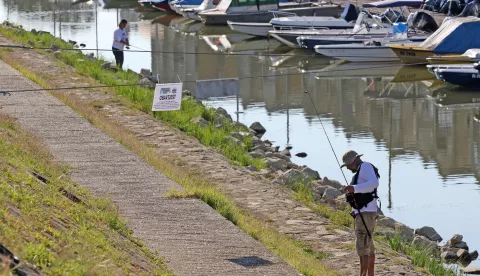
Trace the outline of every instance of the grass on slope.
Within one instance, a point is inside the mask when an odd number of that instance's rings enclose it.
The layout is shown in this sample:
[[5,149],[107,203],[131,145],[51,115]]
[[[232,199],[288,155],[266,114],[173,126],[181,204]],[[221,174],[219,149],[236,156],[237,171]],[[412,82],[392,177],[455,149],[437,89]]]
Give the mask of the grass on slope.
[[[219,124],[214,119],[214,109],[203,106],[190,98],[183,101],[180,111],[156,112],[151,111],[153,95],[153,89],[141,86],[123,86],[111,88],[117,94],[125,97],[133,103],[138,109],[174,126],[190,135],[196,137],[200,142],[206,146],[211,146],[226,156],[235,164],[244,166],[252,165],[260,169],[265,168],[265,160],[252,157],[248,151],[252,146],[252,140],[248,138],[240,145],[233,142],[230,136],[231,132],[241,132],[246,130],[240,126],[235,125],[230,122],[225,122],[222,127],[214,127]],[[93,78],[102,84],[112,86],[130,84],[139,84],[139,76],[134,72],[129,70],[125,71],[119,71],[115,73],[108,70],[103,69],[102,65],[105,61],[95,59],[90,60],[78,50],[74,50],[72,45],[52,36],[48,34],[35,34],[15,28],[0,27],[0,33],[6,37],[14,40],[24,45],[31,45],[37,47],[50,47],[51,43],[54,43],[62,49],[70,49],[54,55],[65,63],[74,67],[78,73]],[[190,119],[200,116],[209,121],[209,127],[201,127],[197,124],[190,122]]]
[[[44,274],[53,275],[170,275],[165,265],[142,245],[131,237],[131,232],[119,216],[113,204],[107,200],[93,197],[86,190],[79,187],[65,176],[66,168],[52,162],[51,156],[35,138],[21,131],[12,119],[0,115],[0,242],[8,248],[22,260],[31,264]],[[46,184],[34,176],[34,171],[44,176],[50,181]]]

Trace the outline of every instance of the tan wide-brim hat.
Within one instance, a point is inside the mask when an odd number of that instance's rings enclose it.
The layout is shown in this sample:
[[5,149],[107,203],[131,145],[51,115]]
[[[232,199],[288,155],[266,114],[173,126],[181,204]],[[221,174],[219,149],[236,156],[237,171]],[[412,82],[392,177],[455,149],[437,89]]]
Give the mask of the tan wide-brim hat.
[[345,153],[342,158],[343,164],[341,167],[342,168],[346,166],[354,163],[356,159],[362,156],[363,156],[363,154],[359,154],[355,151],[351,150]]

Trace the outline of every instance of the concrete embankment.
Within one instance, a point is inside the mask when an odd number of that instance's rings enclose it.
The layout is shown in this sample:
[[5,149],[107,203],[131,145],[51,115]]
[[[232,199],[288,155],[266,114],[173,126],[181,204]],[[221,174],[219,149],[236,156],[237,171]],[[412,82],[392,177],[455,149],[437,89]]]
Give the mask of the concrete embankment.
[[[84,118],[60,101],[46,92],[34,92],[14,93],[10,96],[2,97],[0,101],[0,112],[16,118],[20,126],[38,135],[50,150],[56,160],[72,167],[71,177],[78,183],[88,188],[98,195],[110,197],[119,208],[120,215],[126,218],[135,236],[144,241],[149,248],[156,250],[168,260],[168,267],[177,275],[295,275],[299,273],[258,242],[221,216],[206,204],[198,199],[167,199],[163,195],[173,188],[182,189],[179,185],[157,171],[136,155],[92,125]],[[0,62],[0,87],[4,90],[15,90],[39,88],[36,84],[3,62]],[[35,58],[36,53],[32,52],[31,60],[40,61]]]

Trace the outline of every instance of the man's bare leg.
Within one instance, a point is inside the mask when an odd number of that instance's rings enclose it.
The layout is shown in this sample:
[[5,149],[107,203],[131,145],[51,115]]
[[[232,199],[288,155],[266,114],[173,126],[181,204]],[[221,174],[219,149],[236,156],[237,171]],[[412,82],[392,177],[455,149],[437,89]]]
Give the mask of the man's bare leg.
[[375,255],[372,255],[368,256],[368,276],[374,276],[375,257]]
[[369,265],[369,256],[367,255],[365,256],[360,256],[360,276],[367,276],[368,269]]

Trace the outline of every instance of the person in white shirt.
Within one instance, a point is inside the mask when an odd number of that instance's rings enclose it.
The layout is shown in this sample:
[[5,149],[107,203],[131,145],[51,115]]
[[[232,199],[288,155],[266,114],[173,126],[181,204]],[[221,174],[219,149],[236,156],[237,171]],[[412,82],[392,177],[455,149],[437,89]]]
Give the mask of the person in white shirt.
[[128,50],[129,43],[127,33],[125,28],[126,28],[127,23],[128,23],[126,19],[122,19],[120,23],[119,24],[119,28],[117,28],[114,32],[114,37],[112,46],[112,50],[115,57],[117,67],[122,70],[124,59],[124,55],[123,50],[126,45]]
[[379,177],[378,170],[375,166],[360,159],[361,156],[354,151],[347,151],[342,158],[343,163],[342,168],[346,167],[355,174],[350,185],[343,188],[348,193],[347,200],[353,208],[353,215],[355,219],[356,250],[360,260],[360,276],[374,276],[375,256],[375,249],[373,241],[373,232],[375,227],[377,216],[377,188],[379,185]]

